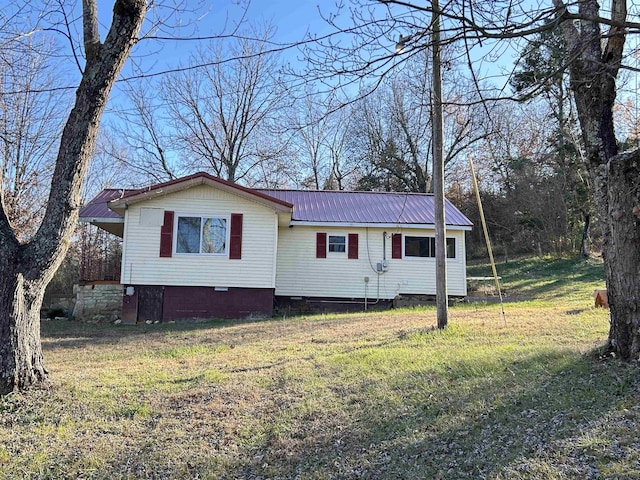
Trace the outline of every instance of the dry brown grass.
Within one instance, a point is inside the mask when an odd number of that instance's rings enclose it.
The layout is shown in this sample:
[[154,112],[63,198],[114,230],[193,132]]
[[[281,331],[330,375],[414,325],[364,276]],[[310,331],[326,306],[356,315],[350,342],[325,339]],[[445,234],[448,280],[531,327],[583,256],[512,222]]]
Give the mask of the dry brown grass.
[[459,306],[451,309],[450,329],[436,332],[434,309],[280,319],[267,321],[103,327],[68,323],[45,324],[43,342],[52,380],[51,388],[0,399],[0,478],[105,478],[335,479],[452,478],[640,478],[637,432],[640,420],[637,366],[599,361],[595,351],[607,336],[607,312],[589,307],[590,292],[585,291],[583,300],[507,304],[506,326],[497,306]]

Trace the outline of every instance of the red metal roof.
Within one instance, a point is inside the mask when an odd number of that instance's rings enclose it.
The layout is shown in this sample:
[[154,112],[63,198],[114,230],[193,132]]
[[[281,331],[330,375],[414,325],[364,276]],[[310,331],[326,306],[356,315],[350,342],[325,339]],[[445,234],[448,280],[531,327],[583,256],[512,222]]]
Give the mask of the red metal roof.
[[[435,224],[434,198],[432,194],[385,192],[316,191],[261,189],[263,193],[286,201],[294,205],[292,220],[308,222],[345,223],[388,224]],[[454,226],[472,226],[472,222],[450,202],[446,199],[445,206],[445,216],[447,225]]]
[[128,190],[121,198],[130,199],[139,196],[142,200],[150,193],[170,187],[179,187],[188,188],[193,185],[193,181],[206,181],[227,188],[232,191],[235,190],[252,196],[259,197],[270,202],[274,202],[291,209],[292,205],[280,199],[263,194],[260,190],[250,188],[216,177],[205,172],[198,172],[193,174],[135,190]]
[[[384,192],[311,191],[301,190],[252,189],[234,184],[203,173],[199,173],[190,176],[142,189],[105,189],[80,210],[80,217],[88,221],[99,218],[120,218],[119,214],[110,209],[106,203],[121,198],[131,198],[138,194],[155,190],[161,187],[200,177],[212,179],[221,184],[231,186],[245,192],[285,205],[293,205],[292,221],[330,223],[389,224],[412,224],[429,225],[435,223],[433,195],[427,194]],[[472,227],[472,222],[447,200],[445,204],[445,217],[448,226]]]
[[139,190],[125,189],[104,189],[86,205],[80,209],[79,216],[84,219],[112,218],[114,219],[121,218],[121,216],[107,207],[108,202],[138,191]]

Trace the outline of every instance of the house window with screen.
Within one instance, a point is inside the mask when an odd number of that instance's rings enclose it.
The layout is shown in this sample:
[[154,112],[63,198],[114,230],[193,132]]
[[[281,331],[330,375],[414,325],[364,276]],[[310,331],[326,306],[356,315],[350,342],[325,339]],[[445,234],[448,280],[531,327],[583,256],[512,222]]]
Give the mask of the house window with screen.
[[342,235],[337,236],[329,235],[328,238],[328,251],[331,252],[343,253],[346,252],[346,236]]
[[446,257],[449,258],[456,258],[456,242],[455,238],[450,237],[446,239]]
[[[405,236],[405,256],[408,257],[435,258],[435,237],[423,237]],[[456,258],[456,243],[455,238],[450,237],[446,239],[446,258]]]
[[179,216],[177,222],[176,245],[176,253],[185,254],[203,254],[222,255],[226,254],[227,248],[227,219],[218,217]]

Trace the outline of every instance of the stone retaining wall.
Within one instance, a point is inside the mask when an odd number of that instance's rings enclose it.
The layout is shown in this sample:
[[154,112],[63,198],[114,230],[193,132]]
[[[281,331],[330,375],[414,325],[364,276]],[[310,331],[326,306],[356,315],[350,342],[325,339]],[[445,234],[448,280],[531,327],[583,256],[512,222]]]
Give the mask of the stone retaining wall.
[[122,310],[123,285],[113,283],[101,284],[78,285],[74,285],[74,292],[76,295],[76,301],[72,316],[77,320],[94,323],[112,322],[122,317]]

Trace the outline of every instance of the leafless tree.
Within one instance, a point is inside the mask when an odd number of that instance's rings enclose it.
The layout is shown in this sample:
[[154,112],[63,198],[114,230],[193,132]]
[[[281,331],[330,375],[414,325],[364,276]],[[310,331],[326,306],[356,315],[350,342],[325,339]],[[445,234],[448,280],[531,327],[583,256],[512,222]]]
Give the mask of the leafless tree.
[[[616,96],[616,78],[622,64],[625,41],[628,33],[627,4],[622,0],[612,0],[609,17],[602,17],[599,4],[593,0],[581,1],[575,10],[559,0],[554,1],[572,60],[570,64],[571,86],[575,100],[586,152],[586,168],[589,174],[597,213],[603,226],[605,269],[611,313],[611,323],[608,346],[611,352],[625,359],[637,359],[640,349],[640,251],[637,247],[640,243],[640,181],[640,149],[620,153],[615,133],[614,112]],[[578,26],[573,21],[573,16],[579,17]],[[637,31],[637,26],[630,26]]]
[[276,116],[287,97],[278,77],[280,68],[277,56],[266,54],[267,44],[273,30],[268,27],[261,31],[256,30],[246,37],[212,44],[191,58],[191,65],[208,65],[208,68],[181,71],[166,78],[163,85],[163,91],[173,124],[175,138],[187,156],[183,159],[190,169],[204,168],[223,178],[232,181],[243,180],[259,163],[275,159],[281,153],[275,141],[267,145],[274,150],[265,148],[264,140],[277,133],[280,129],[276,122]]
[[[0,394],[42,383],[47,379],[40,339],[40,311],[46,286],[63,260],[77,221],[83,181],[94,146],[100,120],[113,85],[138,36],[147,9],[146,0],[115,0],[112,22],[104,41],[99,34],[97,1],[85,0],[82,4],[82,26],[85,61],[82,70],[82,77],[76,91],[75,103],[69,114],[61,135],[46,208],[40,227],[29,241],[21,241],[10,223],[4,204],[0,205],[0,263],[3,273],[0,283]],[[8,32],[1,41],[18,45],[25,36],[13,36]]]
[[23,40],[21,48],[3,50],[0,66],[0,156],[2,185],[0,195],[5,211],[17,237],[24,241],[33,234],[44,212],[47,186],[50,180],[59,133],[63,118],[62,111],[68,101],[63,92],[51,89],[55,84],[55,78],[61,74],[47,61],[55,47],[47,37],[41,40],[30,37]]
[[353,109],[350,105],[339,109],[341,103],[335,95],[325,96],[317,92],[307,91],[289,110],[288,123],[291,134],[291,142],[297,163],[295,171],[298,177],[298,183],[304,187],[317,190],[328,189],[341,190],[355,186],[359,173],[359,166],[353,157],[351,149],[352,142],[350,137],[352,133],[351,122]]
[[330,118],[324,105],[319,100],[319,95],[312,92],[307,92],[300,101],[296,102],[288,111],[288,120],[293,130],[292,136],[295,153],[302,185],[308,188],[318,190],[322,189],[322,185],[329,175],[330,166],[324,153],[323,148],[326,143],[330,128]]
[[329,178],[325,182],[325,190],[330,185],[336,190],[340,190],[353,189],[357,187],[357,182],[362,174],[363,168],[356,158],[353,154],[353,148],[352,127],[354,110],[352,106],[338,110],[333,113],[331,127],[325,140],[324,145],[329,160],[330,172]]
[[[362,163],[369,165],[369,172],[361,180],[361,188],[421,192],[431,191],[430,165],[432,161],[431,126],[432,117],[431,84],[429,61],[425,55],[417,55],[415,61],[408,63],[404,70],[382,81],[380,87],[363,99],[357,111],[356,132],[353,137],[361,140],[359,155]],[[486,110],[473,103],[473,88],[468,79],[464,78],[459,69],[448,62],[449,73],[444,88],[445,101],[449,101],[444,111],[445,143],[445,166],[451,164],[474,144],[487,135],[488,122]]]
[[167,124],[167,118],[163,118],[164,107],[160,105],[161,99],[158,94],[159,85],[142,81],[135,83],[127,83],[123,88],[128,100],[126,109],[122,109],[118,112],[117,120],[110,125],[104,135],[104,151],[116,162],[129,171],[143,177],[150,183],[158,183],[176,178],[178,169],[176,162],[177,152],[171,141],[171,133]]
[[106,188],[139,188],[153,183],[159,174],[155,172],[148,172],[144,167],[144,163],[135,161],[135,155],[116,139],[112,130],[108,128],[101,128],[97,138],[95,148],[86,174],[82,192],[82,203],[85,204]]
[[[548,112],[543,103],[533,104],[514,104],[498,103],[490,109],[494,134],[481,140],[472,153],[482,191],[483,201],[486,205],[485,214],[496,244],[515,253],[549,252],[562,253],[572,241],[570,223],[568,219],[569,211],[566,178],[557,167],[557,158],[549,139],[553,137],[555,125],[548,121]],[[471,186],[467,180],[469,201],[472,205],[469,217],[476,217],[477,206]],[[477,240],[482,241],[482,233],[478,232]],[[469,174],[464,172],[468,180]]]

